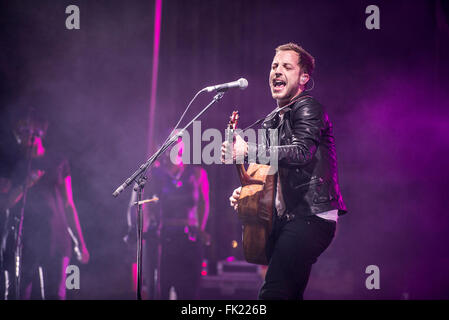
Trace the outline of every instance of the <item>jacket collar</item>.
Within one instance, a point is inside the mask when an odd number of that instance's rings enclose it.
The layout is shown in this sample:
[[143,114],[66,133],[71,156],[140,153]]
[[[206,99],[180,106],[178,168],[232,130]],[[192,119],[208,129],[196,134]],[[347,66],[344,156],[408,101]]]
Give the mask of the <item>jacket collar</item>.
[[272,112],[278,112],[282,110],[287,111],[291,110],[291,106],[295,103],[302,98],[308,94],[306,93],[308,92],[304,91],[302,92],[291,100],[288,104],[282,107],[278,107]]
[[295,97],[286,105],[282,107],[276,107],[271,113],[267,115],[263,121],[262,126],[264,129],[275,128],[279,127],[282,123],[284,119],[284,117],[281,118],[279,114],[281,110],[282,111],[287,112],[291,110],[292,106],[298,101],[304,97],[307,96],[307,92],[303,91],[302,93]]

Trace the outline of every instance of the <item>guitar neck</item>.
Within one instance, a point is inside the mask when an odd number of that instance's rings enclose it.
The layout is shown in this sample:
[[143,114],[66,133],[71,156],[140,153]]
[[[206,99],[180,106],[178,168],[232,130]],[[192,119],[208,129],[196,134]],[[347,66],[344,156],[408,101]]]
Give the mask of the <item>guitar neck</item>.
[[[248,174],[245,168],[244,164],[236,164],[236,166],[239,178],[242,186],[245,186],[251,184],[264,184],[260,180],[252,179]],[[230,119],[226,136],[228,143],[233,144],[234,132],[237,126],[239,115],[238,111],[234,111],[231,116]]]

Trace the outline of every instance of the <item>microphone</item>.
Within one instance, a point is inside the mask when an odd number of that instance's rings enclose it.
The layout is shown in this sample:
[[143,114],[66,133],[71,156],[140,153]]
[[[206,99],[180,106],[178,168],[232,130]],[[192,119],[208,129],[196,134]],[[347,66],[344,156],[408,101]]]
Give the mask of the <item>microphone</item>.
[[213,86],[210,86],[203,89],[204,90],[208,92],[217,91],[224,91],[230,88],[238,87],[243,90],[244,89],[246,89],[248,85],[248,81],[246,79],[242,78],[239,78],[241,79],[235,81],[222,84]]

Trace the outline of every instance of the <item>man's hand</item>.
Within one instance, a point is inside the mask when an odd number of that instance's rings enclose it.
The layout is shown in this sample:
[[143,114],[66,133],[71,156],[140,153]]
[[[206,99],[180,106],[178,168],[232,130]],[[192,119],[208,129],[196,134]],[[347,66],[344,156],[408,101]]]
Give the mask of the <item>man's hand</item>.
[[233,193],[229,199],[230,203],[230,206],[234,208],[234,210],[237,210],[238,208],[238,199],[239,199],[242,187],[237,187],[233,192]]
[[[235,140],[232,146],[232,150],[228,141],[223,142],[221,150],[221,159],[222,163],[231,163],[237,159],[242,159],[243,161],[244,157],[248,154],[248,145],[244,139],[239,136],[241,135],[236,135]],[[232,155],[232,159],[230,159],[229,155]]]

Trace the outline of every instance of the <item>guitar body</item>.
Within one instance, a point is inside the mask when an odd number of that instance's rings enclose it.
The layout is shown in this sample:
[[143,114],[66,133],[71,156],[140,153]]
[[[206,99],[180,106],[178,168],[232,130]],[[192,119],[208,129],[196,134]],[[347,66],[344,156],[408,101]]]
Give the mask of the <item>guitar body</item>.
[[[275,192],[276,182],[275,175],[270,173],[270,166],[259,164],[249,164],[247,171],[243,164],[237,164],[237,170],[242,187],[238,203],[238,216],[242,223],[243,232],[242,236],[244,253],[245,258],[247,262],[256,264],[267,265],[268,263],[266,256],[266,244],[272,228],[272,219],[275,202]],[[239,117],[238,111],[234,111],[231,116],[227,127],[233,132],[236,128]],[[227,139],[230,143],[234,140],[229,134]]]
[[250,164],[246,172],[246,176],[241,174],[245,171],[243,165],[237,165],[240,178],[242,184],[242,188],[238,202],[238,215],[243,225],[243,235],[242,235],[244,255],[246,260],[250,263],[265,265],[268,264],[265,247],[272,228],[272,220],[275,192],[275,176],[272,174],[268,174],[270,167],[266,165],[256,164]]

